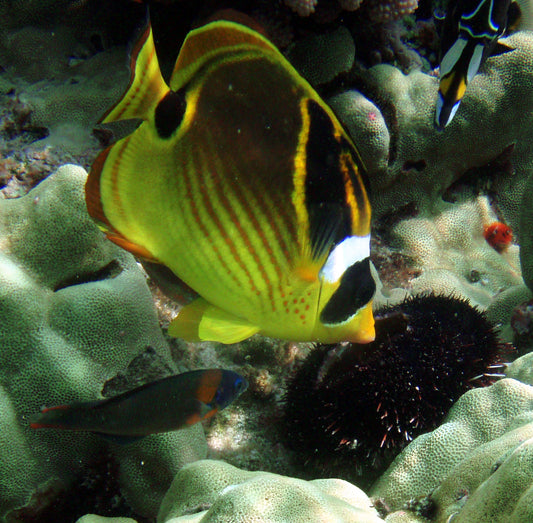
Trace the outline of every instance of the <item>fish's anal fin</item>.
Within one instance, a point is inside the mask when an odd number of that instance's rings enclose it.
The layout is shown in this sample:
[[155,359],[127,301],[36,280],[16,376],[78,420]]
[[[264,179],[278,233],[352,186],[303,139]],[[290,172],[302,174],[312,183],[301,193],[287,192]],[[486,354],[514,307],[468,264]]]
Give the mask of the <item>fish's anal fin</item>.
[[245,339],[260,331],[259,327],[244,320],[211,304],[202,298],[198,298],[181,309],[181,310],[171,323],[168,330],[169,335],[191,341],[215,341],[227,344],[236,343]]
[[108,239],[123,249],[126,250],[135,256],[143,259],[153,263],[159,263],[157,259],[153,256],[149,250],[142,246],[134,243],[130,241],[125,238],[119,233],[115,231],[104,231]]
[[149,24],[133,49],[130,61],[130,81],[125,93],[121,98],[119,102],[103,115],[99,122],[103,124],[116,121],[130,119],[138,119],[147,120],[159,102],[169,90],[161,74],[156,53],[151,26]]

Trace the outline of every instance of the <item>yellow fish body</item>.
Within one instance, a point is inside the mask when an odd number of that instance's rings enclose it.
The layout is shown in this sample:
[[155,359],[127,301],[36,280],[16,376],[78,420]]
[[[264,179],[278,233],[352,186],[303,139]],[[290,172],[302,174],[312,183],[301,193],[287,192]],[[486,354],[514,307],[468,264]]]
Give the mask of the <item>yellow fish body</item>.
[[111,240],[141,257],[166,265],[173,273],[202,296],[182,309],[169,328],[169,334],[191,340],[209,340],[233,343],[257,333],[288,340],[334,343],[339,341],[368,342],[374,340],[374,322],[371,309],[375,286],[369,262],[370,207],[362,175],[362,164],[355,147],[328,106],[270,42],[255,31],[233,22],[217,21],[192,31],[186,38],[167,86],[158,67],[151,29],[146,30],[132,57],[132,78],[125,96],[104,118],[102,123],[138,117],[144,121],[133,133],[102,152],[92,166],[86,188],[87,209]]

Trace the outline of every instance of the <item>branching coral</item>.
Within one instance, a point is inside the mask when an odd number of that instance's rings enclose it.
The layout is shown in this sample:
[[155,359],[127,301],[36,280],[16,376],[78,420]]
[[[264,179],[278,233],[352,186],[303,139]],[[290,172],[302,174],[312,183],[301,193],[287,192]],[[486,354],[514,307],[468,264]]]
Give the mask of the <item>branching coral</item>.
[[368,11],[369,17],[373,22],[383,23],[402,18],[414,12],[418,6],[418,0],[366,0],[365,7]]

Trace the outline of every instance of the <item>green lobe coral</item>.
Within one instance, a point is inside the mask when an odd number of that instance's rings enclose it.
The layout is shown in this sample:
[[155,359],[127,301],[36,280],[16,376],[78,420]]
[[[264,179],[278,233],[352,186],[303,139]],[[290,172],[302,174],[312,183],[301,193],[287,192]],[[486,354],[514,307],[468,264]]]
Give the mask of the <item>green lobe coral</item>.
[[[376,523],[381,521],[368,498],[361,490],[347,482],[339,479],[328,479],[305,481],[260,471],[254,472],[243,471],[221,461],[203,460],[186,466],[178,473],[162,503],[157,521],[177,523],[182,522],[212,523],[217,522],[236,523],[319,522],[325,523],[330,522]],[[208,508],[199,512],[204,507]]]
[[[22,198],[0,201],[0,314],[2,319],[0,338],[0,458],[3,464],[0,476],[0,516],[24,504],[37,487],[56,477],[66,485],[84,461],[109,445],[90,434],[52,431],[32,431],[28,426],[28,418],[42,407],[99,398],[104,382],[126,369],[130,361],[150,346],[156,350],[166,367],[173,368],[169,352],[161,333],[152,299],[144,277],[132,256],[108,242],[87,215],[83,195],[86,173],[82,168],[70,165],[63,167]],[[183,463],[206,456],[205,439],[200,425],[187,430],[148,438],[129,447],[127,454],[121,449],[111,448],[121,465],[121,480],[123,492],[141,513],[153,514],[172,478]]]
[[[522,493],[530,488],[533,469],[530,460],[523,474],[515,474],[513,467],[505,464],[508,459],[521,459],[529,453],[529,444],[520,450],[521,445],[533,437],[533,387],[513,379],[506,378],[487,388],[473,389],[462,396],[453,407],[443,425],[432,432],[418,437],[399,455],[371,492],[373,497],[380,498],[394,510],[399,510],[409,499],[427,497],[435,489],[429,498],[433,508],[432,521],[445,522],[453,515],[453,521],[479,522],[484,521],[511,521],[507,516],[519,507]],[[489,479],[494,486],[484,491],[499,495],[500,501],[487,510],[488,500],[483,493]],[[504,503],[501,497],[502,487],[508,494],[508,500]],[[512,521],[529,521],[522,518]],[[480,497],[486,499],[479,504]]]

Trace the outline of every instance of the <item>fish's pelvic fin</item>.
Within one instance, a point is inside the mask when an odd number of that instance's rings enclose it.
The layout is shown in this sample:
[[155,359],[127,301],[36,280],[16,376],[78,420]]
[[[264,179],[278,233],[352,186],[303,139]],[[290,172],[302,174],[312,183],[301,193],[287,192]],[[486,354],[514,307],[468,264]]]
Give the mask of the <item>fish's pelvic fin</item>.
[[168,330],[169,335],[191,341],[215,341],[227,344],[237,343],[260,331],[259,327],[244,320],[211,304],[201,297],[182,308],[181,310],[171,323]]
[[99,122],[103,124],[120,120],[131,119],[138,119],[147,120],[161,99],[168,93],[169,89],[162,77],[159,66],[155,48],[151,26],[149,25],[133,49],[130,64],[131,75],[128,87],[119,102],[102,117]]
[[522,10],[518,1],[516,0],[512,0],[508,10],[507,17],[508,15],[507,25],[505,33],[506,35],[515,31],[519,29],[522,23],[523,19],[523,15]]

